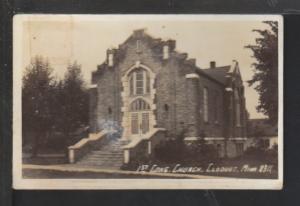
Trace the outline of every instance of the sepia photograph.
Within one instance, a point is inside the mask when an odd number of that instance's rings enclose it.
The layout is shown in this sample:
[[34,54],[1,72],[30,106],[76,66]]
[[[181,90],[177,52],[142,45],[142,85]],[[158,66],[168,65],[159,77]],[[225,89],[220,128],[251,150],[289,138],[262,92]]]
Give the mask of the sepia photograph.
[[281,189],[283,181],[283,21],[280,15],[45,15],[14,15],[13,26],[13,185],[15,189]]

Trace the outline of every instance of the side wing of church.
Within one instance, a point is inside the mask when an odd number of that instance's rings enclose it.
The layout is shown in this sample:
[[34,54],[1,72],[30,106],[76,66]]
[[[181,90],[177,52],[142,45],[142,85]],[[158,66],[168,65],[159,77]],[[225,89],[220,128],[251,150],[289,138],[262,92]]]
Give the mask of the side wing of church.
[[187,53],[180,53],[176,51],[176,42],[172,40],[164,41],[152,37],[143,30],[136,30],[127,40],[116,49],[107,49],[107,59],[103,64],[99,65],[96,71],[92,73],[92,86],[90,90],[90,123],[91,133],[96,133],[102,131],[104,122],[112,122],[123,130],[119,138],[129,144],[143,138],[153,131],[158,128],[165,130],[164,138],[182,138],[186,141],[193,141],[202,138],[209,144],[214,144],[219,151],[219,155],[233,157],[239,155],[243,152],[246,135],[247,112],[245,106],[244,88],[237,60],[227,66],[217,67],[215,62],[211,62],[210,68],[204,69],[197,68],[195,59],[189,59]]

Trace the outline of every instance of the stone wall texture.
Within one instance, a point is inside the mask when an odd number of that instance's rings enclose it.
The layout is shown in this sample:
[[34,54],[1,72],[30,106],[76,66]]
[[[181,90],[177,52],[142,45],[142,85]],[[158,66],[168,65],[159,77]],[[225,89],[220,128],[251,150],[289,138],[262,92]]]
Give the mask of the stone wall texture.
[[[163,41],[151,37],[140,31],[137,31],[124,42],[118,49],[108,50],[108,53],[114,53],[113,66],[109,67],[106,62],[98,66],[98,70],[93,73],[92,83],[97,84],[97,89],[93,89],[90,93],[91,102],[90,105],[90,117],[91,127],[93,131],[97,131],[101,130],[101,123],[107,121],[111,121],[121,126],[123,113],[121,109],[123,105],[123,102],[121,94],[123,90],[121,80],[124,74],[138,62],[150,68],[155,74],[155,83],[156,95],[153,103],[157,105],[154,111],[156,122],[155,127],[165,128],[167,131],[166,136],[171,138],[179,136],[183,129],[187,127],[186,136],[199,136],[204,135],[207,137],[242,137],[246,136],[246,118],[245,100],[242,95],[242,110],[241,127],[236,127],[235,120],[234,101],[232,92],[226,92],[225,89],[229,85],[224,85],[198,72],[199,68],[195,67],[195,61],[191,59],[186,59],[187,55],[183,53],[179,53],[174,50],[175,46],[175,41]],[[203,113],[203,89],[208,88],[208,122],[204,122]],[[163,59],[163,53],[162,49],[164,45],[168,45],[170,50],[168,59]],[[196,74],[199,78],[187,78],[186,74]],[[139,40],[138,50],[136,43]]]

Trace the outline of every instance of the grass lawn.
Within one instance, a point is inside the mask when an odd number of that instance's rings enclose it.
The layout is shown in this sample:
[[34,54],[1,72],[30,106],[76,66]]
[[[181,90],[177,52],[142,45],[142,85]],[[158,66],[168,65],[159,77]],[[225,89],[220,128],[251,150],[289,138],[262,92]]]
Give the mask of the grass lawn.
[[43,156],[39,157],[40,156],[32,158],[31,157],[25,158],[22,159],[24,165],[25,164],[29,164],[44,165],[51,165],[64,164],[68,163],[68,159],[64,156],[51,156],[47,157]]
[[[163,172],[178,174],[188,174],[209,176],[228,177],[263,179],[276,179],[278,176],[277,164],[271,163],[267,163],[263,161],[239,158],[234,159],[225,159],[203,164],[195,162],[191,163],[182,163],[178,168],[174,168],[180,163],[169,163],[154,161],[150,163],[141,164],[124,168],[122,169],[125,171],[138,171],[139,166],[147,165],[149,167],[142,172],[151,172],[158,173],[164,170]],[[111,174],[95,172],[73,172],[65,171],[43,170],[24,169],[23,172],[24,178],[142,178],[138,175],[118,174]],[[28,157],[23,159],[23,164],[44,165],[59,165],[68,163],[67,157],[63,155],[53,155],[39,156],[34,158]],[[190,172],[189,169],[194,167],[201,168],[201,171],[196,171]],[[165,168],[169,168],[167,172]],[[156,176],[152,178],[158,178]],[[146,178],[151,178],[150,176]]]

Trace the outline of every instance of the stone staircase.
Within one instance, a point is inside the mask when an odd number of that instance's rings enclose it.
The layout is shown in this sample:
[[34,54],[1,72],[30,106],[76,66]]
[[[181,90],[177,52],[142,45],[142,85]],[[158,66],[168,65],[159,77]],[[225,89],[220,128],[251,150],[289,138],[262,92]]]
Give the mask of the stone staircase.
[[86,155],[74,164],[81,166],[82,167],[98,168],[105,169],[120,169],[123,163],[123,153],[122,146],[123,146],[129,143],[129,141],[126,141],[118,139],[116,140],[112,140],[98,149],[95,149],[91,151]]

